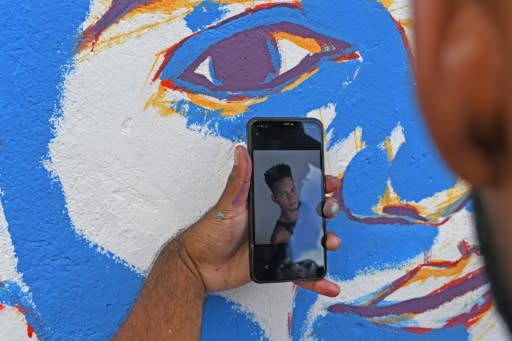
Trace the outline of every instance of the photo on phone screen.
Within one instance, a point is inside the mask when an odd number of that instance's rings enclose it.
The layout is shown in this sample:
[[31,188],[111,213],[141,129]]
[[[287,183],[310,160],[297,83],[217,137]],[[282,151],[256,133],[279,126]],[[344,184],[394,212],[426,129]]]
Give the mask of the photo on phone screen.
[[325,273],[325,252],[322,242],[325,230],[322,209],[324,194],[322,127],[318,121],[306,119],[293,121],[281,120],[257,121],[250,125],[250,150],[253,162],[253,172],[251,196],[251,222],[252,244],[251,265],[253,279],[260,282],[266,282],[321,278]]

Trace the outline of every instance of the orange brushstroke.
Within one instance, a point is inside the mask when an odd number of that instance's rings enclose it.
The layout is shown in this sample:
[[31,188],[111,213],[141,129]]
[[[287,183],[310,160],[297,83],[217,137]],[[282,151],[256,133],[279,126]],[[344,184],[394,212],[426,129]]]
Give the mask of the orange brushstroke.
[[167,91],[164,86],[160,85],[156,93],[149,98],[144,107],[145,112],[149,107],[153,107],[159,112],[161,116],[169,116],[174,115],[179,113],[171,106],[176,101],[165,100],[165,95]]
[[318,70],[318,68],[313,69],[313,70],[303,74],[297,79],[282,89],[281,92],[283,92],[288,91],[293,89],[315,74]]
[[316,39],[312,38],[307,38],[299,36],[286,32],[274,32],[273,37],[277,40],[288,40],[308,51],[312,53],[318,53],[322,52],[322,47]]

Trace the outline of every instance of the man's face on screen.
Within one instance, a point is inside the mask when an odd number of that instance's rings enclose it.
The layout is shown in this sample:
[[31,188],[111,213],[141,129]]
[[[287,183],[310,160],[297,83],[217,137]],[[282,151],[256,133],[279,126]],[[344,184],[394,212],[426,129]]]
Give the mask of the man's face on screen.
[[286,177],[276,182],[273,186],[273,191],[272,200],[278,204],[282,211],[285,211],[291,213],[297,211],[299,206],[299,196],[296,187],[292,178],[290,177]]

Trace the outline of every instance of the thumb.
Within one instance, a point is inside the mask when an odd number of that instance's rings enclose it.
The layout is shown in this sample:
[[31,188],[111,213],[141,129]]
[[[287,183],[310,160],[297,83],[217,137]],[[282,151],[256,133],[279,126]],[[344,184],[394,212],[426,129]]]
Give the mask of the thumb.
[[239,145],[235,149],[234,154],[234,165],[223,193],[219,199],[218,206],[223,212],[227,212],[235,210],[239,208],[245,208],[251,183],[252,163],[248,151],[244,147]]

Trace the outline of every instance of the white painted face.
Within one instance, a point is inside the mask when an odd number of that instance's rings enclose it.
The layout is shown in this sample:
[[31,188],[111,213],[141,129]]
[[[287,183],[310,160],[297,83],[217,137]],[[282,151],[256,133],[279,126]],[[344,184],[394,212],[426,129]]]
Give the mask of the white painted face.
[[[157,90],[158,85],[147,81],[154,70],[155,57],[163,50],[192,34],[183,17],[177,16],[176,20],[169,20],[128,39],[119,41],[111,46],[100,46],[92,53],[86,51],[77,55],[75,68],[66,78],[64,85],[63,116],[57,123],[56,138],[50,143],[51,163],[48,167],[59,177],[62,183],[71,219],[78,232],[131,264],[140,271],[147,271],[160,247],[179,230],[187,227],[194,222],[213,205],[221,192],[232,166],[234,143],[225,138],[186,128],[186,119],[180,115],[164,116],[154,107],[144,108],[148,100]],[[230,293],[231,298],[243,304],[244,308],[255,313],[268,334],[280,340],[287,336],[287,316],[291,308],[293,293],[289,284],[274,286],[272,298],[282,303],[272,309],[267,305],[259,303],[268,301],[268,288],[255,287],[251,290],[239,289]],[[128,32],[139,27],[168,19],[162,15],[143,15],[122,23],[105,33],[102,38]],[[91,2],[91,12],[84,28],[93,22],[107,9],[108,2],[99,0]],[[243,10],[246,6],[232,5],[224,16],[230,16]]]
[[[76,228],[90,240],[99,244],[143,271],[147,270],[158,248],[177,231],[191,224],[213,204],[221,190],[232,160],[233,144],[222,138],[209,136],[186,128],[184,118],[179,116],[163,117],[153,108],[143,109],[155,87],[146,83],[156,56],[159,52],[191,34],[184,20],[181,18],[147,31],[140,35],[96,52],[78,54],[75,68],[67,77],[64,85],[63,118],[58,124],[57,137],[51,144],[51,168],[62,181],[71,217]],[[103,1],[93,1],[91,18],[101,12]],[[145,17],[138,20],[149,25],[160,18]],[[126,32],[140,23],[129,23],[118,28]]]

